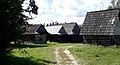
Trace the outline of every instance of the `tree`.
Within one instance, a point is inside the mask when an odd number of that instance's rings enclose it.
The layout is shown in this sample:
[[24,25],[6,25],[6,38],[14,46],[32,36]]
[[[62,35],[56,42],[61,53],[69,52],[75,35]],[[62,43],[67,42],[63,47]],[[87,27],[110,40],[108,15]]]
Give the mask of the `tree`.
[[21,13],[25,11],[31,13],[37,14],[37,9],[39,8],[35,5],[35,1],[33,0],[28,1],[30,2],[30,3],[27,9],[23,9],[22,7],[22,3],[26,0],[0,0],[0,20],[1,18],[0,25],[0,31],[1,29],[0,34],[0,63],[3,65],[5,65],[6,62],[4,61],[7,61],[7,56],[10,51],[10,42],[13,41],[14,41],[21,36],[21,35],[25,30],[25,28],[27,24],[26,20],[29,19],[28,17]]
[[120,8],[120,0],[111,0],[111,5],[107,8],[109,9]]

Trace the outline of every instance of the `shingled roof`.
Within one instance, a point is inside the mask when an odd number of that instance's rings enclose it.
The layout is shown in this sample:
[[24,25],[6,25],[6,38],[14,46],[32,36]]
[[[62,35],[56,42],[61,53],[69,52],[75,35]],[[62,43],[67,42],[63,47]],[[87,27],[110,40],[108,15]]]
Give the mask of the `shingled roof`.
[[99,11],[87,12],[87,14],[85,20],[83,24],[83,26],[81,30],[81,35],[120,35],[120,23],[119,19],[120,15],[119,17],[120,13],[119,15],[119,9],[113,9],[109,10],[103,10]]
[[57,25],[55,26],[49,26],[45,27],[45,28],[49,34],[56,34],[61,35],[62,34],[66,34],[66,32],[62,25]]
[[79,34],[80,33],[80,29],[78,25],[76,24],[78,23],[65,23],[67,24],[63,24],[63,26],[65,30],[67,33],[68,34]]
[[39,24],[35,24],[33,25],[29,25],[25,33],[23,34],[47,34],[47,32],[43,25]]
[[48,33],[52,34],[56,34],[67,35],[74,35],[72,34],[79,35],[80,33],[80,29],[78,25],[76,24],[78,23],[63,23],[65,24],[54,25],[45,27],[45,29],[46,29]]

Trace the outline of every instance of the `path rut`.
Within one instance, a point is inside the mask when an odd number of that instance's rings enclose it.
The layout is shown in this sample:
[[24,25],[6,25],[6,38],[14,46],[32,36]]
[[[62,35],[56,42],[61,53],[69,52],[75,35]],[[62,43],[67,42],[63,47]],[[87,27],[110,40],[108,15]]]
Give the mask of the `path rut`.
[[79,64],[78,64],[77,60],[75,58],[70,52],[68,49],[74,46],[63,46],[61,47],[57,47],[55,51],[56,58],[57,64],[55,65],[81,65]]

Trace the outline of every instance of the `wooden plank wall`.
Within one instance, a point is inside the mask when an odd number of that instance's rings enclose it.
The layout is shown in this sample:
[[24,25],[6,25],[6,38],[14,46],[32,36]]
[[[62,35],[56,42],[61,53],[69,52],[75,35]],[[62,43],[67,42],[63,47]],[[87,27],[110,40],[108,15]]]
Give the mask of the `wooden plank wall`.
[[94,44],[102,44],[100,45],[108,44],[112,44],[112,37],[114,36],[108,36],[96,35],[98,36],[92,35],[94,36],[90,35],[92,36],[89,35],[87,36],[83,36],[83,43]]

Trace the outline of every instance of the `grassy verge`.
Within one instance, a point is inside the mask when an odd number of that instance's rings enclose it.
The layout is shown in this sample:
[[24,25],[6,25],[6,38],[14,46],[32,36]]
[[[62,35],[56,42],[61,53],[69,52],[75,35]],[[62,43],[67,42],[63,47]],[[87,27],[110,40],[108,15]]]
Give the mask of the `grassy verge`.
[[120,65],[120,48],[115,47],[115,46],[108,47],[98,46],[92,45],[88,45],[84,44],[86,45],[81,44],[73,48],[68,49],[79,59],[79,62],[83,65]]

